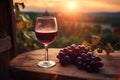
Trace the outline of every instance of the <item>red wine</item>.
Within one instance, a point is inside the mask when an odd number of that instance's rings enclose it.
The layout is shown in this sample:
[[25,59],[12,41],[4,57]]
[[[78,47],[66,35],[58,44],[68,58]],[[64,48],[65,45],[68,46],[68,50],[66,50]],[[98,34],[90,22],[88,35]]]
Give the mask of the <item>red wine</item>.
[[39,32],[35,32],[37,39],[43,43],[44,44],[51,44],[55,39],[57,35],[57,32],[53,31],[49,32],[43,32],[37,31]]

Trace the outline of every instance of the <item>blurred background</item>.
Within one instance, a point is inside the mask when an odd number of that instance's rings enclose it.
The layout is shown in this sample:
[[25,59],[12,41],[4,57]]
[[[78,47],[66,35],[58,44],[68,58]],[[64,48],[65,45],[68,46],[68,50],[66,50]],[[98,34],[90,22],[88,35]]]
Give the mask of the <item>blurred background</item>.
[[[39,49],[43,48],[43,46],[36,38],[34,32],[35,23],[37,15],[38,16],[54,16],[57,18],[57,22],[59,30],[58,29],[58,34],[57,38],[53,44],[49,45],[49,47],[58,48],[63,48],[69,45],[74,44],[78,44],[76,45],[83,44],[89,46],[94,45],[94,47],[104,49],[107,47],[113,50],[120,50],[120,5],[120,1],[118,0],[13,0],[14,2],[14,10],[16,22],[17,44],[17,48],[19,52],[20,53],[21,53],[32,50]],[[96,41],[97,39],[97,43]]]

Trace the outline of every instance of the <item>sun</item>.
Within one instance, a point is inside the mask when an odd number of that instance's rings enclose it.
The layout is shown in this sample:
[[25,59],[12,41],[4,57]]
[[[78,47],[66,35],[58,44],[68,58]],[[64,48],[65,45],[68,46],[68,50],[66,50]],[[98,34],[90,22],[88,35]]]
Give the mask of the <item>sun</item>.
[[62,9],[62,12],[65,14],[74,16],[73,15],[75,16],[78,15],[79,9],[80,9],[78,4],[77,1],[66,1],[65,5]]
[[75,9],[77,5],[75,2],[68,2],[67,7],[69,9]]

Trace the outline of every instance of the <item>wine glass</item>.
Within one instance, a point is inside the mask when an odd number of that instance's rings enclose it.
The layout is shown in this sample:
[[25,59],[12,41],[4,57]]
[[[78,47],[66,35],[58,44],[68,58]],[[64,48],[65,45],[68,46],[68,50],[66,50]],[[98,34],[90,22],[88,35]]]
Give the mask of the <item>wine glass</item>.
[[45,50],[46,51],[45,56],[45,60],[38,62],[38,64],[37,65],[44,68],[47,68],[55,66],[56,63],[53,61],[49,60],[48,55],[48,45],[52,43],[52,41],[53,43],[56,38],[58,29],[57,24],[56,17],[46,16],[42,16],[44,17],[37,17],[36,22],[35,30],[35,34],[38,40],[43,44],[44,44]]

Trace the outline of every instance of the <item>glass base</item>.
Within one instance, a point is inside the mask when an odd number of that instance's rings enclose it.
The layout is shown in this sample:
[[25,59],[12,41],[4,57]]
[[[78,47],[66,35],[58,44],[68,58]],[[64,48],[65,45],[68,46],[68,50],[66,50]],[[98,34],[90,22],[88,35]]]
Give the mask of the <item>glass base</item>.
[[56,63],[53,61],[40,61],[40,63],[39,61],[37,65],[40,67],[47,68],[55,66]]

